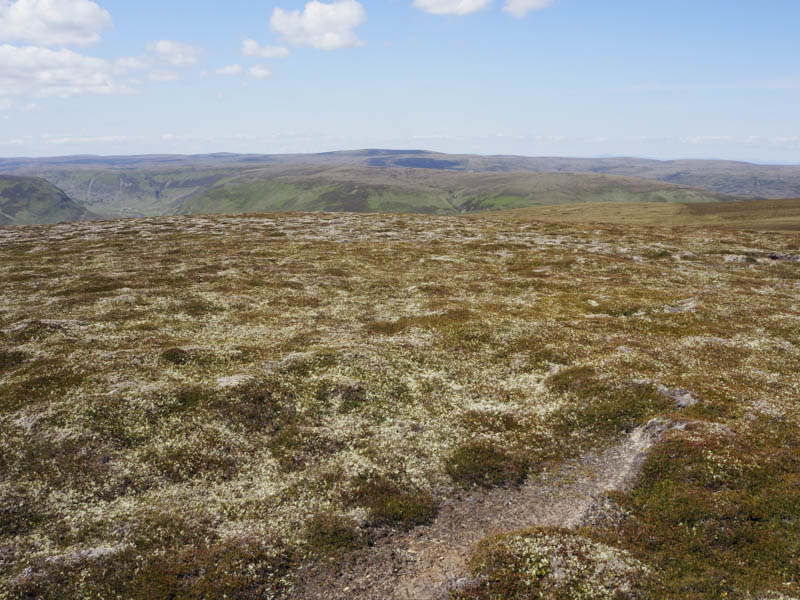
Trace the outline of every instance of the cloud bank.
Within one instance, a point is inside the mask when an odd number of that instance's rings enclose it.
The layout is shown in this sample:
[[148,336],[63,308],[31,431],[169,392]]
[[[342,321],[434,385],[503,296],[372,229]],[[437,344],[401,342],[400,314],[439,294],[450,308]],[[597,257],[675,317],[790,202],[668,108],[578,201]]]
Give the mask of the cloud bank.
[[248,74],[253,78],[258,79],[269,79],[272,75],[271,71],[267,68],[261,65],[257,65],[252,67],[248,70]]
[[159,40],[148,45],[147,49],[155,54],[161,59],[173,66],[178,67],[187,67],[195,65],[199,60],[203,53],[203,49],[189,44],[167,40]]
[[91,0],[18,0],[14,2],[7,0],[0,0],[0,42],[21,42],[49,46],[86,46],[100,42],[102,30],[112,26],[112,19],[110,13]]
[[535,11],[541,10],[553,4],[555,0],[507,0],[503,10],[508,13],[517,18],[522,18]]
[[366,13],[362,5],[355,0],[340,0],[330,3],[325,3],[314,0],[306,4],[302,13],[298,10],[289,11],[276,7],[270,20],[270,27],[282,37],[289,44],[299,46],[308,46],[327,51],[364,45],[352,31],[366,20]]
[[233,64],[228,66],[222,67],[217,69],[216,72],[219,75],[229,76],[233,76],[241,74],[243,70],[242,66],[238,64]]
[[0,96],[27,95],[42,97],[49,96],[68,97],[83,94],[109,94],[130,91],[114,82],[113,74],[117,66],[103,59],[85,56],[66,49],[55,50],[33,46],[19,47],[8,45],[0,45]]
[[426,12],[438,15],[456,15],[461,16],[480,11],[488,8],[492,5],[492,0],[414,0],[413,5],[418,8]]
[[289,51],[286,47],[280,46],[262,46],[256,41],[252,39],[244,39],[242,46],[242,54],[247,57],[272,58],[279,58],[289,56]]

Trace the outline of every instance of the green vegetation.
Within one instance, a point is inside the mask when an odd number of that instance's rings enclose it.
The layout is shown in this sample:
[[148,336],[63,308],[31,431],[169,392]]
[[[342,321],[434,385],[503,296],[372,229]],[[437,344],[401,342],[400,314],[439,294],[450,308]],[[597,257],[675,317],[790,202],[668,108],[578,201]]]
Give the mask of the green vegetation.
[[89,211],[73,202],[64,192],[43,179],[32,177],[23,177],[4,175],[0,175],[0,225],[21,225],[47,223],[55,223],[63,221],[84,221],[95,217]]
[[668,410],[670,401],[651,386],[635,383],[622,384],[603,377],[590,367],[572,367],[560,371],[547,380],[547,385],[568,399],[557,414],[557,426],[565,434],[596,436],[616,436],[620,431],[630,432],[637,426],[643,425],[651,418]]
[[362,506],[368,510],[370,524],[374,526],[386,525],[403,528],[407,528],[427,523],[435,516],[438,506],[438,502],[429,492],[398,484],[385,477],[376,477],[368,475],[364,475],[356,478],[353,484],[353,488],[347,495],[348,501],[351,505]]
[[308,531],[307,536],[308,544],[312,552],[325,555],[340,556],[345,553],[356,550],[363,546],[366,542],[364,533],[360,531],[355,522],[342,517],[321,513],[311,518],[307,526]]
[[693,423],[683,430],[673,433],[648,458],[641,481],[632,494],[617,498],[630,515],[619,527],[601,532],[601,537],[614,540],[657,569],[659,580],[650,585],[651,597],[677,597],[689,600],[744,597],[744,591],[767,588],[795,593],[800,569],[800,437],[796,422],[763,415],[752,421],[740,423],[737,431],[702,423]]
[[442,198],[442,193],[415,194],[401,189],[372,185],[366,180],[362,183],[341,183],[334,181],[328,182],[322,181],[300,181],[293,183],[269,180],[240,184],[225,185],[188,200],[179,206],[178,211],[184,214],[235,214],[240,213],[294,211],[423,213],[445,214],[454,213],[453,207]]
[[528,468],[526,460],[519,456],[513,456],[485,441],[476,440],[458,447],[445,459],[445,470],[455,483],[465,487],[476,485],[488,487],[522,483],[527,476]]
[[336,153],[330,155],[291,157],[240,157],[232,156],[123,159],[101,158],[73,164],[67,159],[51,161],[45,159],[12,163],[14,172],[41,176],[66,191],[71,197],[94,212],[107,217],[152,216],[170,214],[230,214],[299,211],[459,214],[577,203],[701,203],[737,200],[736,196],[676,184],[602,172],[568,172],[560,168],[532,168],[523,160],[504,159],[501,165],[470,159],[463,159],[478,168],[464,168],[459,159],[451,162],[396,153],[387,161],[380,158],[380,154]]
[[717,194],[770,198],[800,198],[800,167],[753,164],[733,161],[693,160],[664,161],[629,158],[602,158],[596,159],[506,156],[451,155],[420,150],[392,150],[371,149],[304,155],[250,155],[220,154],[189,156],[150,156],[17,159],[0,159],[0,173],[42,176],[59,186],[79,201],[94,206],[102,213],[101,205],[130,212],[136,206],[149,215],[162,199],[170,204],[210,188],[226,177],[259,170],[293,172],[346,167],[385,171],[418,172],[435,171],[440,178],[443,173],[538,173],[595,174],[637,178],[704,190]]
[[37,170],[37,174],[61,188],[79,203],[96,213],[109,217],[136,217],[167,214],[177,205],[194,194],[201,193],[239,171],[234,169],[216,168],[152,169],[104,169],[99,165],[94,168],[82,165],[76,169],[66,169],[62,168]]
[[209,191],[189,198],[177,208],[177,212],[188,214],[297,211],[418,213],[447,214],[504,210],[530,206],[586,202],[705,202],[727,200],[732,198],[698,190],[628,178],[583,174],[532,174],[528,173],[476,174],[421,169],[408,171],[376,169],[333,167],[301,170],[288,168],[249,171],[226,180]]
[[451,600],[527,600],[531,599],[552,600],[630,600],[651,598],[647,592],[648,580],[652,578],[649,569],[625,552],[564,531],[543,529],[534,529],[487,539],[481,543],[471,561],[473,580],[461,589],[451,593]]

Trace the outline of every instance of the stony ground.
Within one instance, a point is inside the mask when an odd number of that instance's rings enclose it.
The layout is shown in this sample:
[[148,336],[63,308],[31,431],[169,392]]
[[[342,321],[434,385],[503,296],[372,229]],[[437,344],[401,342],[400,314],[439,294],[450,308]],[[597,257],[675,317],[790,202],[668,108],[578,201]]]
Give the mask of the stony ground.
[[[797,237],[786,234],[544,224],[520,221],[399,216],[291,215],[176,218],[0,229],[0,598],[287,598],[325,594],[385,573],[388,563],[397,579],[382,580],[413,597],[492,598],[778,598],[800,596],[800,439],[797,410],[800,363],[800,268]],[[633,452],[625,451],[653,418],[667,430]],[[532,506],[549,506],[565,518],[549,519],[525,513]],[[413,560],[390,558],[394,550],[424,555]],[[447,561],[432,555],[450,547]]]

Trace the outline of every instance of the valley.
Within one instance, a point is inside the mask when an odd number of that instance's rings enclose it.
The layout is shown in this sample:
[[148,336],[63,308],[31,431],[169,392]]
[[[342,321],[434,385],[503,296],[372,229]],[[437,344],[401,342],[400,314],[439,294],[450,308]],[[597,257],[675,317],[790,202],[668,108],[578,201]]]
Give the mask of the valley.
[[680,161],[673,163],[627,159],[564,159],[447,155],[418,151],[365,150],[361,151],[300,155],[232,155],[44,158],[40,159],[0,159],[0,173],[42,177],[61,189],[78,204],[106,218],[158,216],[172,214],[214,214],[285,211],[422,213],[447,215],[588,202],[655,202],[702,203],[740,201],[747,198],[800,197],[800,167],[772,167],[715,161]]

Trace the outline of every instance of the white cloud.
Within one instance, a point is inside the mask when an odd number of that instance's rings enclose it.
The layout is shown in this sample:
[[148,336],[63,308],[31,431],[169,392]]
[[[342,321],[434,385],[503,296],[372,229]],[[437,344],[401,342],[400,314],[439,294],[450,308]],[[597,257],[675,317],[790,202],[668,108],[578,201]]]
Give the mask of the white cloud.
[[280,46],[261,46],[257,41],[250,39],[244,39],[242,46],[242,54],[248,57],[271,58],[279,58],[289,56],[289,51],[286,47]]
[[176,67],[187,67],[195,65],[199,60],[203,53],[203,49],[193,45],[167,40],[159,40],[148,45],[147,49],[156,54],[159,58]]
[[237,64],[234,64],[217,69],[216,72],[219,75],[232,76],[241,74],[243,70],[241,65]]
[[330,3],[325,3],[314,0],[307,3],[302,13],[297,10],[289,12],[276,7],[270,20],[270,27],[282,36],[289,44],[301,46],[308,45],[321,50],[333,50],[364,45],[352,30],[366,21],[366,13],[362,5],[355,0],[340,0]]
[[418,8],[426,12],[438,15],[457,15],[461,16],[465,15],[489,8],[492,4],[492,0],[414,0],[413,5]]
[[150,72],[148,76],[151,81],[161,83],[169,82],[173,82],[179,80],[180,76],[177,72],[173,71],[165,70],[155,70]]
[[113,64],[114,72],[120,74],[135,70],[141,70],[146,68],[149,66],[147,62],[139,58],[133,57],[124,57],[115,60]]
[[507,0],[503,10],[508,13],[517,18],[522,18],[535,11],[541,10],[551,5],[556,0]]
[[24,95],[68,97],[83,94],[107,94],[127,92],[132,90],[116,83],[113,78],[114,66],[105,60],[79,54],[67,49],[55,50],[33,46],[19,47],[8,45],[0,45],[0,96]]
[[84,46],[100,42],[100,31],[112,26],[111,14],[91,0],[0,0],[0,41],[14,41],[31,43],[49,46],[60,46],[71,45]]
[[248,71],[249,75],[254,78],[259,79],[269,79],[272,75],[271,71],[267,68],[261,65],[257,65],[252,67]]
[[9,99],[5,98],[0,98],[0,111],[10,110],[13,106],[13,104]]

